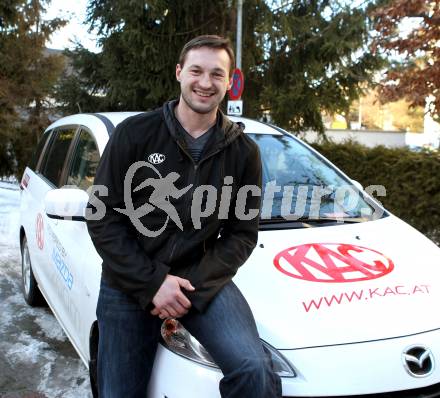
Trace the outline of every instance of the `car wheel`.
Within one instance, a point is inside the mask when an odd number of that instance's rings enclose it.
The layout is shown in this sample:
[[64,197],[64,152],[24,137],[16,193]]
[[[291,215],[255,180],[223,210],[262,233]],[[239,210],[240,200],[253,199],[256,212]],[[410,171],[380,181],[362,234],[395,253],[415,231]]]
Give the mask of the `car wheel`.
[[89,343],[90,360],[89,363],[89,371],[90,381],[92,393],[93,398],[98,398],[99,394],[98,393],[98,387],[97,364],[98,351],[99,337],[99,333],[98,324],[96,320],[91,327]]
[[44,304],[44,299],[38,287],[38,284],[34,276],[31,263],[27,241],[26,237],[24,237],[22,243],[22,248],[21,252],[22,256],[22,291],[25,301],[31,306],[39,306]]
[[89,372],[90,382],[92,393],[92,397],[94,398],[98,398],[98,388],[97,367],[97,358],[95,355],[89,362]]

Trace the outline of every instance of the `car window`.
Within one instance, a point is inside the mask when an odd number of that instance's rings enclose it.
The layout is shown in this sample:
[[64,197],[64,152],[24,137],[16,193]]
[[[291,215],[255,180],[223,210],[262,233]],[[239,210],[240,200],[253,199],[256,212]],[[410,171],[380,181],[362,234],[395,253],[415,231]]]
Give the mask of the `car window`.
[[297,218],[307,219],[318,218],[371,219],[375,209],[354,189],[351,181],[345,178],[319,156],[294,138],[287,135],[248,134],[258,145],[261,153],[263,172],[263,198],[269,182],[277,187],[274,192],[272,206],[270,201],[263,201],[262,218],[280,218],[288,214],[293,215]]
[[42,137],[40,139],[29,163],[29,168],[30,168],[35,171],[36,169],[43,150],[46,144],[47,143],[52,131],[51,131],[44,133]]
[[94,139],[90,133],[83,129],[80,134],[79,140],[74,152],[72,164],[67,180],[67,184],[78,186],[80,189],[87,190],[93,183],[100,157],[97,145]]
[[55,131],[55,136],[48,150],[47,156],[42,167],[41,173],[43,176],[57,187],[59,187],[60,179],[65,160],[66,160],[68,151],[71,144],[77,128],[76,126],[71,126],[73,127],[60,128]]

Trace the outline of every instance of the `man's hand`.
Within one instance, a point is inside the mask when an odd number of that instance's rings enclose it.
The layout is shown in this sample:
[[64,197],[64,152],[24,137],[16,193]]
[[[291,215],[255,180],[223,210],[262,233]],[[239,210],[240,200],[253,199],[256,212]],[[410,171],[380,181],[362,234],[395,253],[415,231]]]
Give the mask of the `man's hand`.
[[169,317],[173,317],[175,318],[180,317],[186,314],[191,306],[191,303],[186,296],[182,293],[181,288],[191,291],[195,289],[188,280],[172,275],[167,275],[164,281],[157,292],[152,301],[155,307],[151,312],[152,315],[158,315],[162,319]]

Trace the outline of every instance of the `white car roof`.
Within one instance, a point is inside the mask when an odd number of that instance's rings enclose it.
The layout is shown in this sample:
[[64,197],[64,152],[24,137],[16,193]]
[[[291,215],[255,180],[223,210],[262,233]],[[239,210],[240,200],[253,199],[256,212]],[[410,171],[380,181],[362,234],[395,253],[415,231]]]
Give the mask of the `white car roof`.
[[104,113],[86,113],[70,115],[59,119],[52,123],[45,131],[64,125],[75,124],[81,124],[86,126],[90,126],[94,122],[101,120],[95,115],[100,115],[110,120],[115,127],[117,125],[125,119],[131,116],[141,113],[142,112],[106,112]]
[[[102,116],[110,121],[115,127],[124,120],[129,117],[142,113],[143,112],[101,112],[94,114],[77,114],[64,117],[51,124],[46,130],[50,130],[63,125],[75,124],[79,124],[91,127],[95,124],[104,124],[96,115]],[[251,119],[243,117],[230,116],[229,118],[235,122],[240,122],[245,124],[245,133],[281,135],[281,134],[278,130],[267,124]]]
[[264,134],[281,135],[283,134],[273,127],[269,125],[249,118],[241,117],[229,116],[229,118],[235,122],[242,122],[245,126],[245,132],[247,133],[260,134]]
[[116,126],[124,120],[129,117],[142,113],[143,112],[104,112],[100,113],[97,113],[107,118],[111,121],[114,126]]
[[[92,132],[97,142],[100,153],[103,153],[106,144],[109,138],[109,133],[106,124],[106,119],[112,123],[115,127],[124,120],[129,117],[142,113],[143,112],[103,112],[101,113],[77,114],[64,117],[51,124],[46,130],[46,132],[53,129],[61,126],[76,125],[84,126]],[[261,134],[282,135],[277,129],[269,125],[250,119],[242,117],[231,117],[229,118],[235,122],[242,122],[245,126],[245,133]]]

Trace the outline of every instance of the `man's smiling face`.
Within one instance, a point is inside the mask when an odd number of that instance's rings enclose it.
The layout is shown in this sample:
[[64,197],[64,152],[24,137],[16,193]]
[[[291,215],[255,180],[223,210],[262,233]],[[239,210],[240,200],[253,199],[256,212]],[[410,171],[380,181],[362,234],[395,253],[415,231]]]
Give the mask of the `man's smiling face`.
[[223,99],[228,89],[230,89],[232,81],[229,74],[230,70],[230,59],[225,49],[212,49],[208,47],[201,47],[189,51],[186,56],[183,66],[178,64],[176,68],[176,77],[181,86],[181,96],[186,105],[196,113],[205,114],[209,113],[216,109]]

